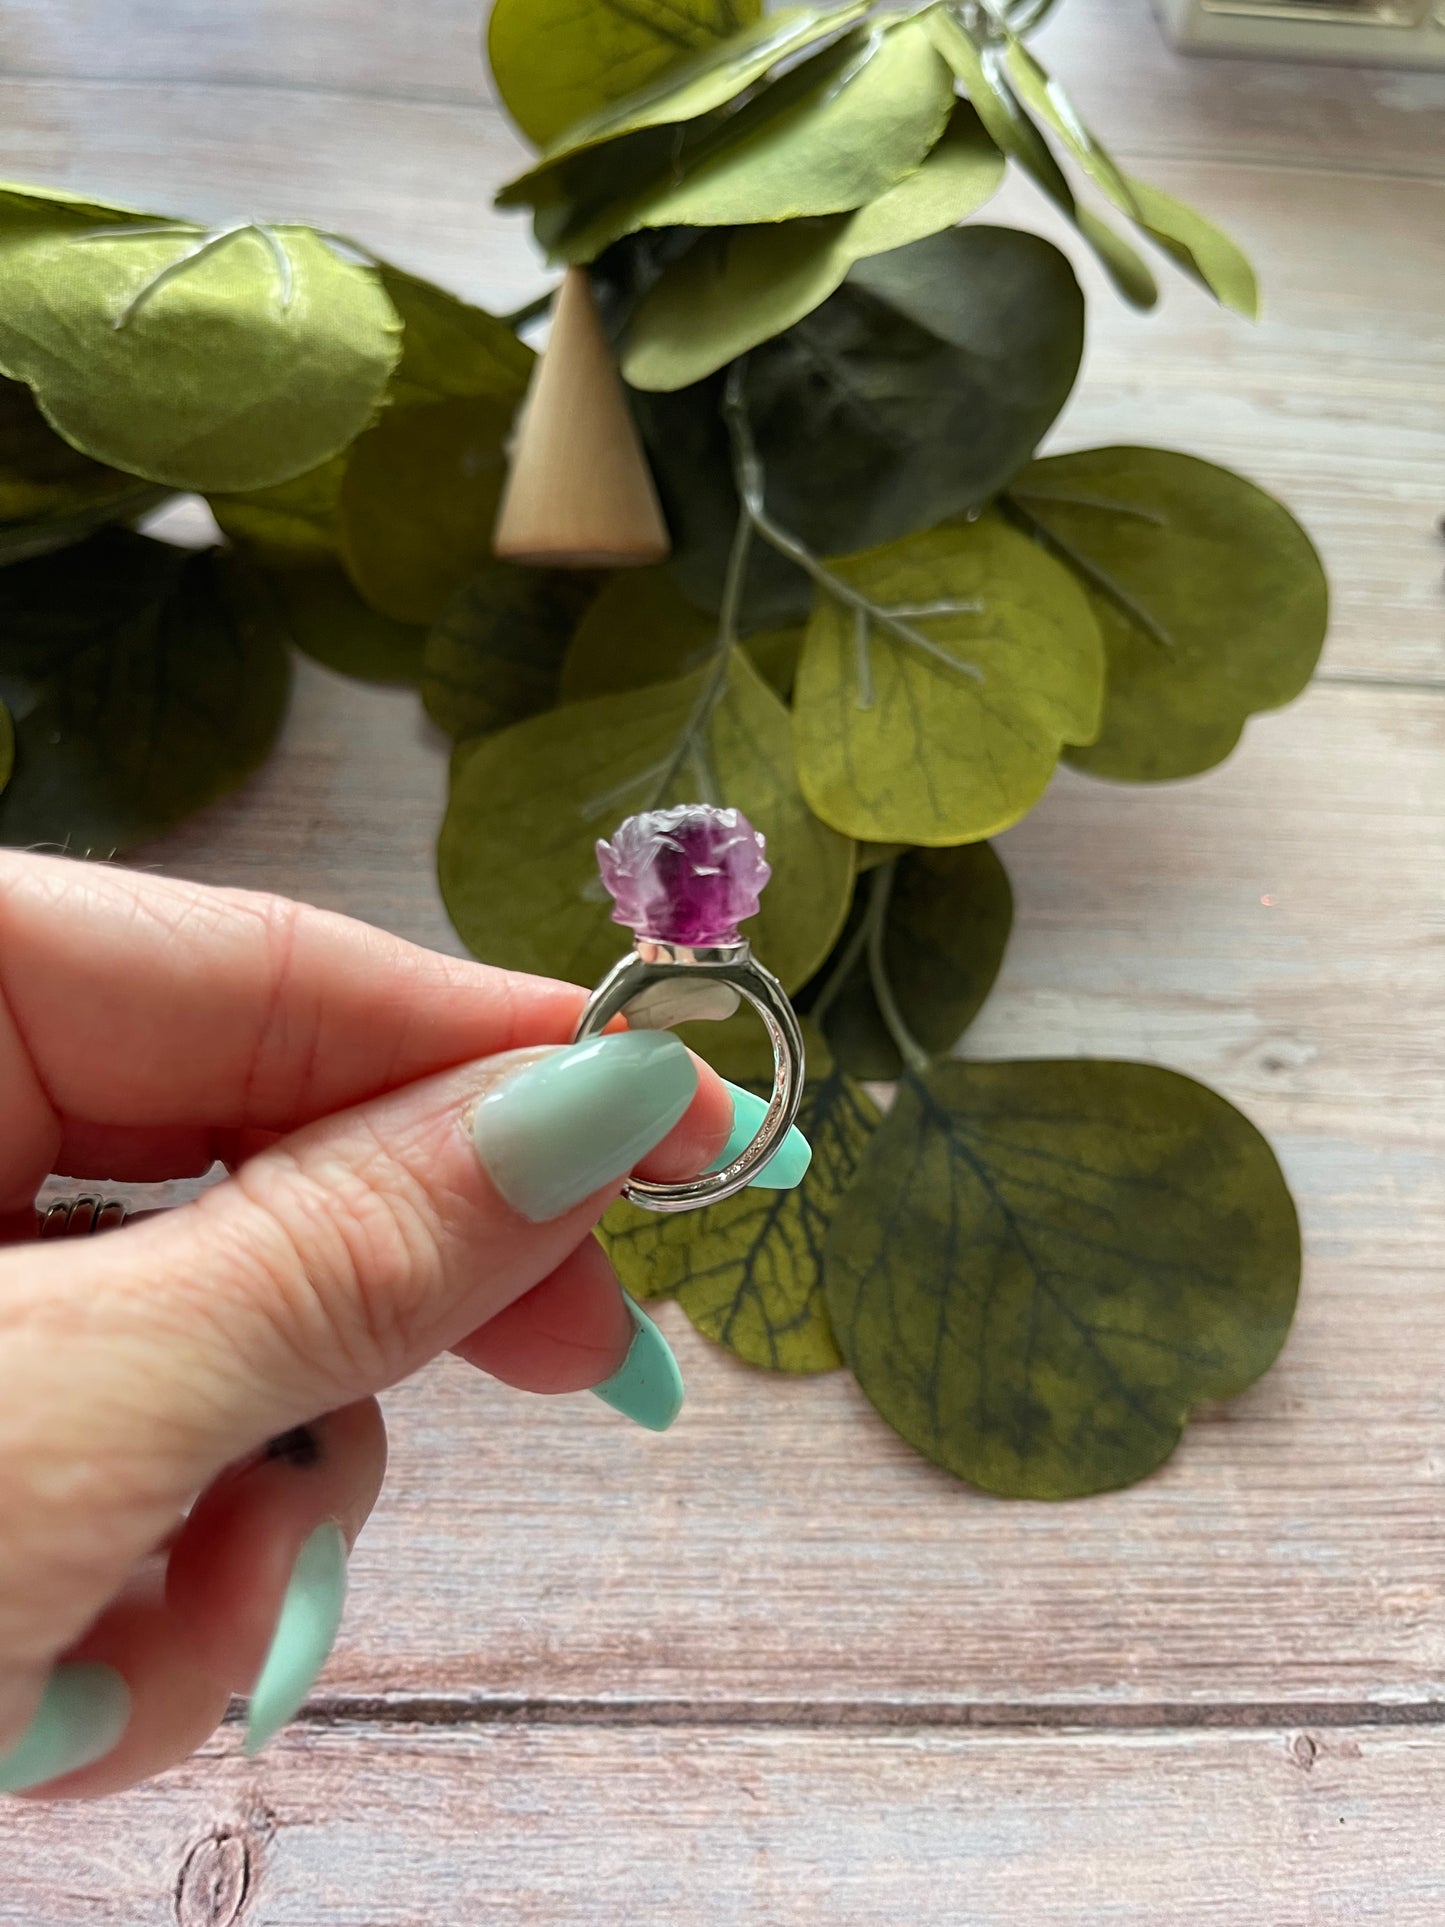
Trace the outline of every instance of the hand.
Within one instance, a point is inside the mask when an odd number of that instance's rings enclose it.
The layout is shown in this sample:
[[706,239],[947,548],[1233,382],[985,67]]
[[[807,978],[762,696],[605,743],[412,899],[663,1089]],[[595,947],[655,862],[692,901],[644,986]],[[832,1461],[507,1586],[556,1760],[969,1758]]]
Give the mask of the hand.
[[[759,1110],[664,1033],[620,1033],[565,1050],[585,998],[577,989],[441,958],[344,919],[279,901],[56,860],[0,854],[0,1789],[74,1798],[125,1788],[189,1754],[217,1725],[233,1691],[252,1692],[248,1743],[254,1750],[296,1711],[324,1664],[341,1612],[347,1551],[378,1496],[386,1454],[376,1394],[447,1349],[513,1385],[548,1394],[593,1388],[640,1423],[661,1430],[677,1414],[682,1385],[665,1340],[623,1293],[591,1231],[634,1167],[665,1182],[693,1176],[756,1131]],[[203,1174],[219,1158],[234,1174],[190,1204],[95,1237],[36,1243],[35,1195],[47,1175],[134,1183]],[[807,1161],[799,1139],[777,1161],[795,1183]]]

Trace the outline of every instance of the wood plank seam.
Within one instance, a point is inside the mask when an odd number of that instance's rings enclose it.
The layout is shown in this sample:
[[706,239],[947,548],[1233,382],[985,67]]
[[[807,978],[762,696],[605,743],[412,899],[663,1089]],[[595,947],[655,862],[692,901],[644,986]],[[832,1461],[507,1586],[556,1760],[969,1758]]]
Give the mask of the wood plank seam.
[[[801,1732],[860,1731],[892,1733],[914,1731],[1064,1732],[1287,1731],[1298,1727],[1400,1729],[1445,1726],[1445,1701],[1333,1702],[1169,1702],[1113,1705],[1088,1702],[959,1702],[936,1704],[886,1700],[808,1701],[645,1699],[626,1700],[396,1695],[335,1695],[312,1700],[297,1717],[302,1724],[331,1730],[360,1725],[429,1728],[597,1728],[609,1730],[752,1729]],[[226,1724],[239,1724],[245,1716],[239,1701],[227,1713]]]

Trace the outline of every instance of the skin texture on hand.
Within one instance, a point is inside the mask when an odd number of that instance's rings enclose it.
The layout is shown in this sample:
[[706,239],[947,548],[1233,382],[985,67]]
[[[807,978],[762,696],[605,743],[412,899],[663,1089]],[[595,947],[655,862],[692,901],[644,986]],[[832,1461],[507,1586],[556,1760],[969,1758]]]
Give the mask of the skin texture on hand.
[[[385,1469],[385,1437],[374,1395],[448,1350],[515,1386],[554,1394],[594,1388],[643,1427],[670,1423],[681,1386],[664,1339],[627,1301],[590,1231],[632,1171],[674,1182],[711,1166],[737,1126],[731,1091],[671,1037],[618,1035],[568,1050],[585,992],[439,957],[347,920],[280,901],[59,860],[0,853],[0,1546],[0,1790],[68,1796],[116,1791],[183,1757],[213,1730],[233,1693],[258,1690],[253,1743],[292,1715],[323,1661],[345,1589],[345,1555],[375,1501]],[[200,1175],[219,1157],[234,1174],[190,1205],[94,1238],[35,1244],[33,1198],[46,1176],[140,1182]]]

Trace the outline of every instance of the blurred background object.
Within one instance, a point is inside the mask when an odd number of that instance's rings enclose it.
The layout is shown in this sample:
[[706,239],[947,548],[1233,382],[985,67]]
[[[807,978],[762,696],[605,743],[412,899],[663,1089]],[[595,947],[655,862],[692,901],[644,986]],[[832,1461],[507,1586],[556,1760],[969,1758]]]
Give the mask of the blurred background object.
[[[1171,40],[1183,51],[1330,61],[1363,61],[1431,68],[1445,67],[1445,5],[1439,0],[1155,0]],[[1445,129],[1437,129],[1437,138],[1445,142]]]

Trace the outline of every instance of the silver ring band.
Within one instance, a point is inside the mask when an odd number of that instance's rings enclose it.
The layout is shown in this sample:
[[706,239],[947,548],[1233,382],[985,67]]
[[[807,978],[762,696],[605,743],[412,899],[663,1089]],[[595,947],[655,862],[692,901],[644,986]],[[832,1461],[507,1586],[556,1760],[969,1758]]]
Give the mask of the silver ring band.
[[633,952],[621,959],[593,993],[573,1039],[578,1043],[599,1033],[640,996],[667,980],[689,979],[698,984],[721,984],[749,1002],[759,1013],[773,1048],[774,1084],[770,1105],[756,1138],[724,1168],[679,1184],[660,1184],[632,1178],[623,1189],[630,1202],[657,1213],[680,1213],[722,1201],[743,1191],[779,1149],[797,1119],[805,1082],[805,1047],[797,1017],[781,984],[753,959],[746,943],[702,950],[640,937]]
[[53,1202],[43,1212],[37,1211],[37,1237],[42,1240],[97,1234],[122,1227],[128,1217],[127,1208],[118,1201],[89,1196],[82,1196]]

